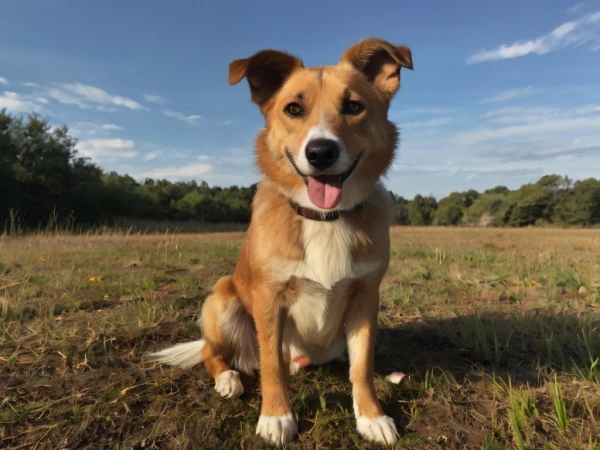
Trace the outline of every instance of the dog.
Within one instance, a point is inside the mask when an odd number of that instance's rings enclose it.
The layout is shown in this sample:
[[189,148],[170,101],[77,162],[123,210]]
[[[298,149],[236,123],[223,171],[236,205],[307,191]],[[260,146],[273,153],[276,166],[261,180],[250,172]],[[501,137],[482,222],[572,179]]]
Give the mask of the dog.
[[393,419],[385,415],[377,398],[374,380],[374,352],[379,304],[379,287],[390,261],[390,230],[396,205],[381,181],[394,161],[400,132],[388,118],[389,104],[400,87],[400,68],[413,70],[411,49],[376,38],[367,38],[346,49],[337,64],[307,68],[299,58],[281,50],[262,50],[247,58],[234,60],[229,66],[229,85],[247,80],[252,100],[260,109],[266,122],[255,141],[256,162],[263,175],[251,205],[252,216],[233,274],[217,281],[201,308],[201,340],[176,345],[150,355],[154,361],[184,368],[203,362],[221,397],[236,398],[244,393],[239,373],[260,374],[262,405],[256,431],[268,444],[281,445],[293,441],[297,434],[297,421],[291,406],[287,382],[300,368],[340,360],[349,362],[354,414],[359,435],[368,440],[391,445],[400,439]]

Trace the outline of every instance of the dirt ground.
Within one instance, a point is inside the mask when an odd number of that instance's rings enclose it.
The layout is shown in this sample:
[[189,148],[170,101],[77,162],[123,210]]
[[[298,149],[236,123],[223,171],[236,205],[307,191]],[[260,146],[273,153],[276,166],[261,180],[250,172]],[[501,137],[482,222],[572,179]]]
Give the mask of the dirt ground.
[[[377,389],[385,411],[395,419],[402,437],[398,449],[600,449],[600,231],[588,230],[430,228],[393,228],[392,262],[382,288],[379,338],[376,350]],[[184,370],[153,366],[143,360],[143,355],[174,343],[200,338],[195,322],[201,305],[213,282],[234,269],[242,232],[199,234],[59,236],[46,235],[0,239],[0,448],[55,449],[95,448],[136,449],[258,449],[266,447],[254,434],[260,406],[258,379],[243,377],[246,393],[237,400],[222,400],[202,366]],[[336,363],[304,369],[290,381],[294,409],[299,416],[299,436],[290,449],[380,448],[361,439],[355,429],[347,364]],[[395,370],[407,374],[399,385],[390,383],[384,377]]]

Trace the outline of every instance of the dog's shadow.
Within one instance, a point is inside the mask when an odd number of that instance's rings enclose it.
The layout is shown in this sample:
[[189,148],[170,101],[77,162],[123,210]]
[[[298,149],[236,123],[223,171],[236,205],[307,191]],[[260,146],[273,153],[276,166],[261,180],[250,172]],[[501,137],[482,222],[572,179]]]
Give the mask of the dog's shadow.
[[[535,388],[544,382],[544,371],[559,373],[573,370],[575,365],[584,364],[590,355],[588,350],[600,351],[600,337],[590,335],[584,338],[580,319],[575,315],[533,313],[514,315],[490,313],[407,323],[394,328],[381,328],[378,333],[375,356],[375,372],[378,379],[379,399],[386,414],[394,418],[401,436],[413,432],[427,434],[429,426],[416,420],[409,407],[416,401],[426,405],[440,427],[462,434],[456,439],[468,439],[468,424],[456,425],[456,409],[442,404],[441,398],[431,393],[442,384],[446,382],[445,400],[451,401],[460,394],[456,404],[471,405],[481,400],[486,391],[481,381],[487,377],[502,385],[515,387],[527,384]],[[344,412],[351,421],[353,412],[348,363],[334,362],[321,366],[304,368],[297,383],[291,378],[292,393],[299,418],[300,433],[314,426],[312,419],[325,409],[333,414],[337,411]],[[383,379],[392,372],[403,372],[407,379],[397,385]],[[249,395],[258,395],[259,385],[257,378],[244,380]],[[549,346],[548,330],[552,330],[552,340]],[[303,386],[302,381],[308,381],[309,387]]]

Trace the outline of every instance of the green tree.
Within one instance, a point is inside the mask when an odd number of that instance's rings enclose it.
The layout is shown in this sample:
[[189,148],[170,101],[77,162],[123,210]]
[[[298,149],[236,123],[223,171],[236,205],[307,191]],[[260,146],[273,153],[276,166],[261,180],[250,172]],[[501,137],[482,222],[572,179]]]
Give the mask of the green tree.
[[460,224],[465,211],[469,207],[479,198],[480,194],[474,190],[470,190],[465,192],[454,192],[439,201],[439,203],[433,217],[433,224],[445,226],[450,225],[456,225]]
[[552,193],[544,187],[537,184],[526,184],[516,191],[512,192],[508,197],[507,202],[507,209],[505,215],[505,223],[511,226],[519,227],[533,225],[540,220],[548,220],[552,204]]
[[486,193],[477,198],[469,208],[467,208],[463,217],[463,223],[475,225],[482,224],[497,226],[502,226],[504,223],[504,217],[507,206],[507,196],[500,193]]
[[600,224],[600,181],[593,178],[575,182],[574,187],[560,197],[555,207],[555,221],[570,225],[586,226]]
[[398,225],[410,225],[408,208],[409,207],[410,201],[401,196],[389,191],[394,201],[396,206],[396,210],[394,216],[394,223]]
[[425,197],[419,194],[411,201],[408,207],[408,217],[411,225],[416,226],[431,225],[433,220],[433,215],[437,207],[437,202],[435,198],[431,196]]

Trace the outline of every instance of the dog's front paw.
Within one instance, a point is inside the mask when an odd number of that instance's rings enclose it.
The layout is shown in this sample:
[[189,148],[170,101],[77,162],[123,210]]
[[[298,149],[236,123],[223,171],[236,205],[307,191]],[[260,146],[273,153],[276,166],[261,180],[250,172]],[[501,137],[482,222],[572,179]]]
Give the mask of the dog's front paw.
[[261,415],[258,422],[256,430],[256,434],[261,436],[266,441],[277,446],[287,444],[294,440],[298,430],[296,421],[291,413],[284,416],[269,416]]
[[242,384],[240,380],[239,373],[233,370],[229,370],[223,372],[216,377],[215,382],[215,389],[222,397],[227,398],[236,398],[240,396],[244,393],[244,389]]
[[377,418],[357,417],[357,430],[365,439],[389,445],[393,444],[399,440],[399,436],[394,421],[391,417],[383,415]]

